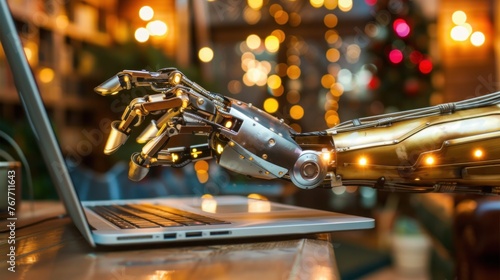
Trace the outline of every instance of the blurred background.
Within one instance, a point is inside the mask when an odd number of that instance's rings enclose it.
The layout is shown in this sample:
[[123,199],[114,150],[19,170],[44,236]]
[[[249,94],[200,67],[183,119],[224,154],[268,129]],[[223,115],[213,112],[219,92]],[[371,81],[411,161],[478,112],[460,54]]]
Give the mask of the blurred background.
[[[81,199],[104,199],[196,194],[261,194],[271,200],[340,212],[377,217],[376,230],[337,235],[341,241],[336,251],[342,278],[349,279],[376,277],[379,268],[390,267],[394,259],[390,249],[393,234],[398,232],[424,235],[433,244],[424,274],[416,277],[446,279],[478,269],[468,258],[475,255],[467,251],[477,247],[480,238],[473,239],[470,248],[457,241],[462,233],[455,223],[458,214],[479,208],[478,198],[441,194],[418,195],[378,193],[364,185],[304,191],[284,182],[252,180],[222,169],[210,161],[202,161],[179,169],[155,168],[145,180],[133,184],[127,178],[128,160],[131,153],[142,148],[131,140],[113,156],[104,156],[102,152],[111,121],[117,119],[131,100],[146,93],[141,90],[132,90],[113,97],[100,97],[92,89],[123,69],[154,71],[166,67],[175,67],[208,90],[251,103],[280,118],[299,132],[323,130],[350,119],[421,107],[473,97],[496,91],[500,86],[498,49],[499,41],[498,1],[403,0],[73,0],[8,0],[26,54],[66,157],[70,164]],[[25,118],[4,54],[0,50],[0,130],[14,138],[28,159],[34,188],[32,193],[36,199],[53,199],[57,197],[40,156],[38,145]],[[172,139],[170,146],[183,145],[204,139]],[[0,141],[2,151],[15,154],[10,146]],[[385,279],[392,275],[390,270],[377,275]],[[487,268],[485,273],[498,273],[498,269]],[[23,187],[24,197],[30,197],[27,188]],[[468,205],[459,207],[464,200]]]

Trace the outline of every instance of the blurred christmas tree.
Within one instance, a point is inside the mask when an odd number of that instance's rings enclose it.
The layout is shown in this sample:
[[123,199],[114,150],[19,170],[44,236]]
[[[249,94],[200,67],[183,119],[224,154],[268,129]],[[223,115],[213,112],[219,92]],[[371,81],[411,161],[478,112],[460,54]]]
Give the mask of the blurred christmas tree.
[[374,93],[374,97],[382,102],[387,110],[405,110],[429,105],[430,96],[433,91],[431,80],[433,71],[436,67],[429,54],[430,37],[428,30],[429,22],[423,15],[415,1],[401,0],[365,0],[373,5],[373,11],[374,21],[366,25],[365,31],[373,40],[368,51],[372,57],[373,69],[374,74],[368,86]]

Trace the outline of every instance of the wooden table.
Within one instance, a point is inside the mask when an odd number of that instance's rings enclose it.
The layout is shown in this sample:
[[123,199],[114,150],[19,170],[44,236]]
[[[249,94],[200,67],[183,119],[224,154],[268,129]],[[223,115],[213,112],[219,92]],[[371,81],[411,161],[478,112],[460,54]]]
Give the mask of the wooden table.
[[[295,238],[267,240],[241,240],[237,242],[205,244],[191,243],[180,246],[160,245],[144,247],[94,248],[89,246],[68,218],[61,218],[50,220],[24,228],[19,228],[23,224],[64,213],[62,206],[57,202],[39,202],[32,207],[27,203],[23,205],[23,210],[18,217],[16,224],[18,228],[14,231],[9,230],[4,219],[1,224],[0,245],[0,279],[175,279],[249,279],[253,280],[276,279],[339,279],[331,238],[330,234]],[[10,248],[13,244],[8,244],[9,236],[14,232],[16,241],[15,272],[9,271]]]

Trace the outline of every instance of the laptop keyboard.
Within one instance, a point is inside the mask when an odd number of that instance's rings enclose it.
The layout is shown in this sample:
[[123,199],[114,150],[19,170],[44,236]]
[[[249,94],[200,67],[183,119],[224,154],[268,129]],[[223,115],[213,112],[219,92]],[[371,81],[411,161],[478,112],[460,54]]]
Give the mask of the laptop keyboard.
[[94,206],[89,206],[88,208],[105,219],[122,229],[147,228],[168,227],[191,226],[227,224],[230,223],[193,213],[162,205],[142,204],[128,204],[126,205],[116,205]]

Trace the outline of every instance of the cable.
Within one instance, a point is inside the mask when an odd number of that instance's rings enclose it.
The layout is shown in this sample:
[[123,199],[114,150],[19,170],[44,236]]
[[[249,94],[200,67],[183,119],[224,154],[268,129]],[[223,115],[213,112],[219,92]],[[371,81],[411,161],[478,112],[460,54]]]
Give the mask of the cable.
[[[25,228],[33,226],[39,224],[49,221],[58,219],[62,219],[68,217],[70,217],[66,214],[61,214],[59,215],[50,217],[39,220],[25,225],[19,226],[21,227],[16,227],[16,230]],[[1,230],[0,233],[6,233],[10,231],[10,229],[3,229],[5,230]]]
[[32,180],[31,175],[31,171],[27,160],[22,150],[19,146],[14,140],[14,139],[4,132],[0,130],[0,137],[1,137],[12,146],[18,155],[25,169],[27,174],[26,175],[30,200],[33,201],[34,199],[34,192]]
[[15,161],[14,157],[12,157],[9,153],[2,149],[0,149],[0,157],[8,161],[13,161],[11,162]]

